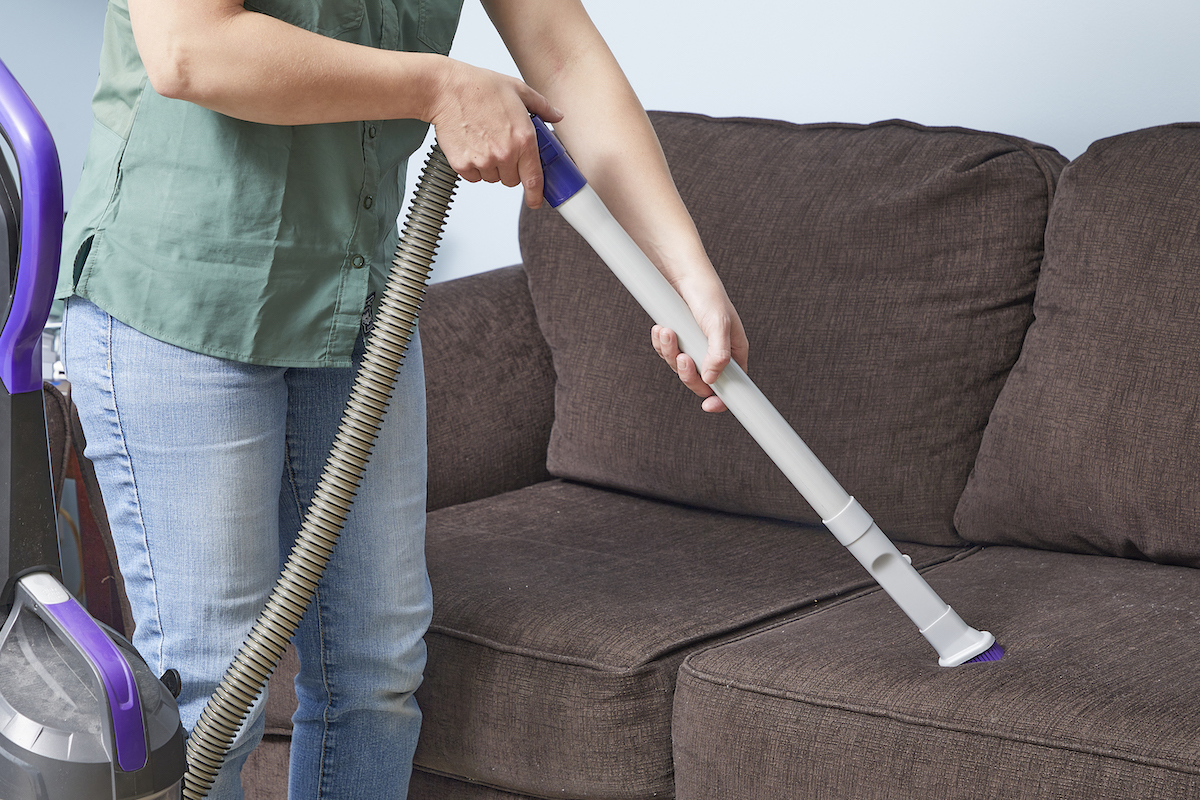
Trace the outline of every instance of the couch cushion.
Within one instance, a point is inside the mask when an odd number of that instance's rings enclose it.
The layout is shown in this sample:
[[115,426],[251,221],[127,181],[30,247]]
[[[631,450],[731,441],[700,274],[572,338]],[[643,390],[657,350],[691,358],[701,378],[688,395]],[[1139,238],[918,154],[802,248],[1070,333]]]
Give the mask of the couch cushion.
[[[1050,194],[1062,158],[1054,152],[1011,137],[954,129],[934,129],[896,121],[870,125],[797,125],[771,121],[657,113],[652,116],[683,198],[746,326],[751,343],[750,374],[842,484],[897,538],[937,544],[958,543],[951,516],[972,465],[989,411],[1028,326]],[[558,476],[714,509],[808,522],[820,520],[731,416],[708,417],[648,346],[649,321],[585,244],[551,209],[523,214],[520,239],[538,319],[552,352],[558,380],[548,467]]]
[[1047,230],[1046,255],[1034,308],[1035,316],[1020,359],[997,403],[956,518],[961,534],[972,541],[1023,545],[1086,553],[1104,553],[1200,567],[1200,424],[1200,353],[1195,332],[1200,289],[1200,124],[1151,128],[1099,141],[1064,171]]
[[1009,652],[998,662],[944,669],[887,598],[878,592],[687,658],[680,672],[674,721],[678,800],[792,800],[799,797],[868,800],[909,797],[1113,800],[1179,800],[1200,796],[1200,706],[1195,699],[1200,670],[1194,636],[1200,623],[1200,572],[1129,560],[1008,548],[992,548],[928,571],[929,580],[969,622],[992,629]]
[[546,449],[552,423],[554,374],[548,346],[539,332],[523,269],[516,265],[430,286],[421,315],[422,347],[427,387],[428,429],[428,506],[431,510],[512,490],[548,479]]
[[[554,481],[429,514],[426,552],[435,598],[433,623],[426,638],[430,660],[418,698],[425,716],[416,762],[421,769],[535,797],[640,798],[671,795],[673,778],[670,725],[672,692],[679,663],[689,650],[776,618],[804,613],[817,601],[866,588],[870,577],[827,532],[788,523],[707,512],[571,483]],[[961,550],[915,545],[909,552],[919,565],[948,558]]]
[[415,800],[538,800],[525,795],[520,795],[496,789],[480,784],[439,775],[414,767],[409,787],[409,797]]

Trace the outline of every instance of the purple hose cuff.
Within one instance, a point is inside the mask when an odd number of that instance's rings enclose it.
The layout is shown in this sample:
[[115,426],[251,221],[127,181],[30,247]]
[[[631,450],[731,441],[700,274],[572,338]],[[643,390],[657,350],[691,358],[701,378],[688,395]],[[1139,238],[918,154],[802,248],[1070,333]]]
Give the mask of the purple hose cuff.
[[586,180],[580,172],[559,140],[539,116],[533,114],[532,119],[537,134],[539,150],[544,179],[543,197],[553,208],[557,208],[586,185]]

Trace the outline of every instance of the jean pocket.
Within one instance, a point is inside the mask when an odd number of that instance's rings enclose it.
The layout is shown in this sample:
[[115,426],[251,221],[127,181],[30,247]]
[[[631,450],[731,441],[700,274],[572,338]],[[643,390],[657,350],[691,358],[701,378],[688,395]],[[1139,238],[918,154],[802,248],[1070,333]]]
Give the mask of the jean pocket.
[[459,22],[463,0],[420,0],[420,9],[417,36],[422,43],[433,51],[445,55],[449,53]]
[[364,0],[245,0],[244,7],[249,10],[260,12],[301,28],[334,38],[351,31],[356,31],[362,26],[364,17]]

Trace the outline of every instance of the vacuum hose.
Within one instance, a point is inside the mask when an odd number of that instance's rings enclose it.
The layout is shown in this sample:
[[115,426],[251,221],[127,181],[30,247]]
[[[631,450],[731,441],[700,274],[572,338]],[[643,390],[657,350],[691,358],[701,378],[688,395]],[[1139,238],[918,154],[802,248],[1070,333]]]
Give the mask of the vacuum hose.
[[431,267],[458,178],[436,143],[422,171],[371,332],[332,448],[292,550],[273,592],[187,741],[187,768],[182,797],[193,800],[206,797],[241,725],[278,664],[316,590],[344,524],[364,474],[405,355],[414,334]]

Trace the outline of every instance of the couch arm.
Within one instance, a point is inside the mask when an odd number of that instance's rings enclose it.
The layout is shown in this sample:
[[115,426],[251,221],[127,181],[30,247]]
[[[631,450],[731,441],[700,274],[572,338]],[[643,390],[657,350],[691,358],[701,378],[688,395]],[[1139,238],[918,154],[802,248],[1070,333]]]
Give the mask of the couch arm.
[[427,386],[429,463],[428,506],[431,510],[497,494],[548,479],[546,455],[554,411],[555,376],[549,348],[538,327],[523,267],[512,266],[430,286],[420,320]]

